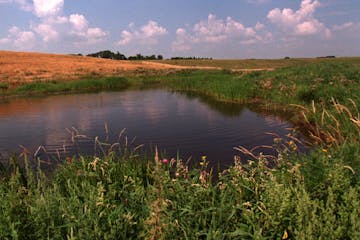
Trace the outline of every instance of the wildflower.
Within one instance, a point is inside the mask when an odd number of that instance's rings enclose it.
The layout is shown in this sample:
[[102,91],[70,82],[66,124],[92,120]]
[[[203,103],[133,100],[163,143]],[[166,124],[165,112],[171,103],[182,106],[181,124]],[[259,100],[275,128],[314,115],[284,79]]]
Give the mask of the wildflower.
[[207,156],[204,155],[201,157],[200,166],[206,166],[207,164]]
[[288,235],[287,231],[285,230],[283,235],[282,238],[284,240],[288,239],[289,236]]
[[201,171],[201,175],[204,176],[208,175],[207,174],[206,170],[202,170],[204,171]]
[[325,153],[329,152],[328,151],[326,148],[324,148],[321,150]]
[[66,161],[68,164],[72,164],[73,160],[71,157],[66,157]]
[[163,159],[162,160],[163,165],[164,164],[168,164],[169,162],[169,160],[165,158]]

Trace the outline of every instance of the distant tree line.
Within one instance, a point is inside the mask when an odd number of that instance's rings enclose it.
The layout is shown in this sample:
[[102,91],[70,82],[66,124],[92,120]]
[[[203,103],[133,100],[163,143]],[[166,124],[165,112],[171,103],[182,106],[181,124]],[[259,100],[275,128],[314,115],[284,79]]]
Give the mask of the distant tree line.
[[321,57],[316,57],[319,58],[336,58],[336,56],[319,56]]
[[157,55],[144,56],[140,54],[136,54],[135,56],[131,56],[127,57],[123,54],[119,53],[118,51],[115,53],[109,50],[104,50],[106,51],[101,51],[94,53],[89,54],[86,56],[92,57],[103,58],[107,59],[120,60],[163,60],[163,56],[161,55]]
[[158,56],[152,55],[148,56],[144,56],[140,54],[136,54],[135,56],[130,56],[129,55],[128,60],[163,60],[163,56],[161,55],[156,55]]
[[211,60],[214,58],[200,57],[172,57],[171,60]]

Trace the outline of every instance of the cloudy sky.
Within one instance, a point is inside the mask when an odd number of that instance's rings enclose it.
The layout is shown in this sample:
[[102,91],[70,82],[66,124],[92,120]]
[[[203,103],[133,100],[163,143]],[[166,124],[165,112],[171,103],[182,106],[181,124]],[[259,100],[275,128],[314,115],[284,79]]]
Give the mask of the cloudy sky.
[[0,0],[0,50],[35,51],[61,53],[89,53],[107,49],[130,55],[138,53],[147,54],[162,54],[166,57],[179,56],[198,56],[220,58],[281,58],[285,56],[296,57],[309,57],[329,55],[344,56],[360,56],[360,0],[354,0],[71,0]]

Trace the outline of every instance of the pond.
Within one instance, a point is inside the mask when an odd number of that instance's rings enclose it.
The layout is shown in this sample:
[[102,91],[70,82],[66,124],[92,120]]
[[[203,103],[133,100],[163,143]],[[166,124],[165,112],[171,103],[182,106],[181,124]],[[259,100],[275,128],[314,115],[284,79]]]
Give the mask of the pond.
[[[292,125],[275,113],[267,114],[257,112],[254,108],[244,105],[218,102],[208,98],[170,91],[163,89],[150,89],[145,90],[129,90],[118,92],[106,92],[70,95],[61,95],[41,97],[4,99],[0,101],[0,152],[4,160],[12,153],[18,153],[22,151],[20,145],[28,149],[30,153],[51,159],[49,156],[57,156],[61,154],[75,154],[83,152],[90,154],[94,152],[94,139],[98,136],[100,141],[107,141],[111,143],[118,141],[119,133],[123,133],[120,141],[126,141],[133,147],[144,144],[143,149],[148,150],[156,146],[169,158],[174,157],[178,154],[185,160],[189,158],[198,159],[203,155],[207,156],[209,161],[215,164],[219,163],[224,166],[232,163],[234,155],[239,153],[233,147],[242,146],[249,148],[261,145],[272,145],[274,137],[266,133],[271,132],[285,137]],[[78,144],[74,144],[71,137],[77,134],[89,137],[78,140]]]

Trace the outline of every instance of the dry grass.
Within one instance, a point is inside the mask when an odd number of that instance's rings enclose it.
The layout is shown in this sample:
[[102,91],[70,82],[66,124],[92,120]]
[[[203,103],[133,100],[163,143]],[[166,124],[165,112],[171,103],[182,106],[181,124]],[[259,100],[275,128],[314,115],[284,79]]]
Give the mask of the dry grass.
[[57,80],[64,80],[62,81],[79,79],[86,76],[120,76],[132,71],[143,70],[158,70],[181,69],[185,67],[177,66],[154,62],[138,61],[119,61],[78,56],[37,53],[0,51],[0,83],[7,83],[13,86],[36,81]]

